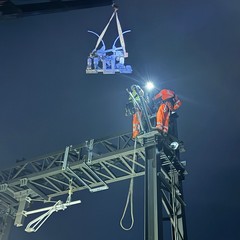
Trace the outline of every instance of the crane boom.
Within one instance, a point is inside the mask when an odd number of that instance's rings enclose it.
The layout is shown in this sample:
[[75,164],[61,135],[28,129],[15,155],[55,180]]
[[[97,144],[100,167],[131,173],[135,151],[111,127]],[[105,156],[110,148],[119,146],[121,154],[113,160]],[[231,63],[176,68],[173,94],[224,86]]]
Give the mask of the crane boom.
[[87,8],[91,8],[105,6],[112,5],[112,1],[110,0],[67,0],[69,1],[63,0],[57,0],[53,1],[49,0],[44,1],[36,1],[32,0],[27,3],[23,4],[22,1],[0,0],[0,19],[12,17],[22,17],[49,13],[53,13],[73,10]]

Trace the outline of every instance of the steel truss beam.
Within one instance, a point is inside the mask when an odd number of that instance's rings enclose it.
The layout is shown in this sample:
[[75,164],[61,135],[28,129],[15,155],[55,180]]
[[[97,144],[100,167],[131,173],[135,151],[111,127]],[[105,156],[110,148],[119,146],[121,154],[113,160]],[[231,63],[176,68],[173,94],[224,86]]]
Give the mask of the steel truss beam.
[[[18,162],[16,166],[5,170],[0,171],[0,196],[1,200],[0,205],[3,209],[10,205],[15,212],[15,226],[23,226],[24,216],[21,215],[26,205],[26,198],[30,198],[37,201],[41,200],[45,201],[54,200],[62,195],[68,194],[71,181],[72,192],[88,189],[93,192],[103,190],[109,188],[107,184],[131,178],[144,175],[144,159],[145,155],[144,148],[140,143],[134,151],[133,146],[133,141],[130,134],[124,134],[119,136],[105,139],[87,141],[77,147],[68,146],[65,150],[46,155],[29,161]],[[135,161],[135,168],[132,172],[133,160],[133,154],[136,154]]]
[[[19,200],[22,195],[29,195],[33,198],[49,199],[68,193],[70,179],[73,179],[73,191],[77,191],[89,188],[93,189],[101,186],[107,184],[137,176],[144,175],[144,147],[139,145],[135,151],[137,159],[135,164],[136,168],[134,173],[132,173],[133,156],[134,152],[133,146],[133,142],[129,134],[124,134],[120,136],[102,140],[98,140],[93,143],[92,158],[89,158],[90,151],[88,145],[88,141],[76,147],[68,147],[63,151],[58,152],[28,161],[20,162],[12,168],[0,171],[0,192],[8,195],[11,193],[10,197]],[[73,176],[73,171],[79,177],[77,178]]]
[[[131,137],[131,133],[118,136],[105,139],[95,140],[92,139],[78,146],[67,146],[65,150],[46,155],[29,161],[18,162],[16,166],[5,170],[0,171],[0,196],[1,200],[0,205],[3,209],[7,206],[11,208],[11,212],[15,212],[15,225],[19,226],[23,225],[24,216],[21,214],[27,205],[27,199],[48,201],[57,199],[61,196],[69,193],[70,185],[73,192],[87,189],[93,192],[108,189],[108,184],[144,175],[145,173],[146,164],[153,164],[157,163],[159,167],[153,171],[149,171],[147,174],[152,179],[156,178],[155,184],[152,189],[152,193],[156,194],[154,187],[158,187],[155,200],[150,198],[149,206],[151,206],[151,201],[154,200],[154,206],[149,218],[156,213],[153,212],[157,209],[158,213],[153,222],[156,226],[156,217],[158,218],[158,227],[165,222],[169,222],[172,230],[172,240],[187,240],[184,231],[184,210],[185,204],[182,198],[183,194],[181,186],[185,173],[184,167],[177,157],[176,151],[172,151],[162,143],[160,135],[155,136],[157,140],[153,141],[148,137],[139,141],[135,150],[134,147],[134,142]],[[154,158],[153,163],[149,162],[149,156]],[[132,171],[133,159],[135,159],[135,167]],[[148,238],[147,236],[146,240],[157,240],[157,238]]]
[[[159,183],[158,189],[161,193],[162,209],[162,221],[170,223],[171,229],[171,234],[172,240],[187,240],[187,233],[185,227],[185,217],[184,210],[186,205],[183,198],[182,184],[182,180],[183,180],[186,173],[183,164],[176,159],[170,159],[163,150],[159,156],[162,165],[161,169],[158,173]],[[167,237],[163,235],[160,239],[164,239]],[[162,225],[163,229],[164,229],[164,224]]]

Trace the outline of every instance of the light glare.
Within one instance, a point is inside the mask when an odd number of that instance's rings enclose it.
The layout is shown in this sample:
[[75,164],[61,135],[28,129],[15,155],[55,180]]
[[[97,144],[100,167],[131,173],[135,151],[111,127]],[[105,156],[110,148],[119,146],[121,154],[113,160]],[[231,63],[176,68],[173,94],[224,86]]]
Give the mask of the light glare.
[[146,87],[148,90],[152,90],[154,87],[153,83],[152,82],[148,82],[146,83]]

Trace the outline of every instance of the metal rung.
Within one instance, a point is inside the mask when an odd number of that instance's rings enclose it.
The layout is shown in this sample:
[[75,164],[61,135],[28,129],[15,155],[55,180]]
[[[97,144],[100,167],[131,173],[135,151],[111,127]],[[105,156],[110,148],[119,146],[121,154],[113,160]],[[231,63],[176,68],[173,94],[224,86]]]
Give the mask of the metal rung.
[[96,192],[106,190],[110,188],[106,185],[99,187],[90,189],[89,191],[92,192]]

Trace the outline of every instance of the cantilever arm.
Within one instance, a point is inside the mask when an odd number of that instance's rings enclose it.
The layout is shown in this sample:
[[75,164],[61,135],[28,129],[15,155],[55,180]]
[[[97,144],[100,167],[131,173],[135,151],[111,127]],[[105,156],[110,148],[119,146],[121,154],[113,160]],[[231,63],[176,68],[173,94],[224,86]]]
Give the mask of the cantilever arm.
[[65,210],[68,206],[73,205],[74,205],[82,202],[79,200],[67,203],[62,203],[61,199],[54,204],[54,206],[36,210],[30,211],[25,211],[24,214],[25,216],[35,213],[44,211],[48,211],[30,222],[29,223],[26,227],[25,230],[27,232],[36,232],[43,224],[52,214],[52,213],[56,212],[60,210]]

